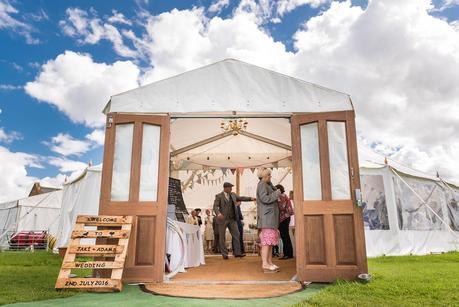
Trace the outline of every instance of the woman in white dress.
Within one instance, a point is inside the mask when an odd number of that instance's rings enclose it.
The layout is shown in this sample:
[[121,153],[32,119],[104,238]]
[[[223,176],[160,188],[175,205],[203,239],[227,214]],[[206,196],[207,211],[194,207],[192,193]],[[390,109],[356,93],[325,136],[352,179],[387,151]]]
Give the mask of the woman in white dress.
[[205,223],[204,238],[206,243],[205,244],[205,250],[209,253],[211,252],[213,243],[214,236],[213,227],[213,215],[212,217],[211,212],[208,208],[206,211]]

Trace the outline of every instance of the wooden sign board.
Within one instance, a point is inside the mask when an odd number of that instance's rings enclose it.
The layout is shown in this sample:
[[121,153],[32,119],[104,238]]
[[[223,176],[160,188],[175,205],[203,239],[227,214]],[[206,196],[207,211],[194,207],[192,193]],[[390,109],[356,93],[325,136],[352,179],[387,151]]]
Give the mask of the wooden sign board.
[[76,246],[71,246],[67,249],[69,249],[69,253],[74,254],[117,254],[122,253],[123,249],[124,251],[124,246],[112,245],[80,245]]
[[89,261],[85,262],[65,262],[62,264],[62,268],[65,269],[121,269],[124,267],[124,263],[120,261],[113,261],[115,262],[109,261]]
[[130,231],[128,230],[74,230],[72,233],[71,237],[72,239],[79,238],[107,238],[120,239],[124,239],[129,237]]
[[117,280],[106,278],[63,278],[57,280],[56,284],[56,288],[63,289],[98,289],[117,290],[121,289],[121,284],[122,286],[121,280]]
[[76,223],[83,223],[88,226],[118,226],[124,224],[131,224],[132,222],[132,216],[93,216],[79,215],[77,218]]
[[[78,216],[71,237],[56,284],[56,289],[82,289],[97,292],[104,292],[121,291],[123,286],[121,281],[122,277],[132,223],[132,216]],[[110,278],[69,278],[73,269],[86,269],[99,270],[103,272],[111,271]],[[81,245],[81,238],[105,238],[119,241],[117,245],[111,245],[97,244],[97,239],[95,245]],[[75,261],[77,256],[102,257],[106,258],[102,261]],[[104,229],[96,230],[86,230],[84,226],[97,226]],[[108,260],[112,257],[113,261]]]
[[171,178],[170,176],[169,180],[168,193],[168,203],[169,205],[173,205],[175,206],[176,216],[178,220],[184,222],[183,214],[188,214],[184,201],[181,186],[181,182],[179,179]]

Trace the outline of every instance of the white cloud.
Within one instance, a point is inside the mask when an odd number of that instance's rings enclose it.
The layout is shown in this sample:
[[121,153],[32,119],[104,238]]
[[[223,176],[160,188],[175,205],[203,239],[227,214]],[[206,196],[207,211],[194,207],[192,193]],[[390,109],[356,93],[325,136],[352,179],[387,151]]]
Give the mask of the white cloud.
[[322,5],[326,3],[330,2],[330,0],[278,0],[277,3],[277,11],[278,15],[282,17],[283,15],[292,11],[298,7],[301,6],[305,5],[309,5],[314,8],[320,7]]
[[229,5],[229,0],[218,0],[214,2],[209,6],[208,11],[212,13],[220,13],[223,9]]
[[21,35],[25,38],[28,44],[35,44],[40,43],[38,39],[33,37],[32,34],[34,32],[34,28],[29,24],[22,21],[13,16],[19,14],[19,11],[12,5],[10,1],[6,0],[0,0],[0,29],[8,29]]
[[88,151],[89,151],[91,145],[89,142],[80,140],[74,138],[68,134],[60,133],[56,136],[52,137],[50,143],[46,142],[45,143],[50,146],[50,150],[65,156],[73,155],[80,156]]
[[7,91],[22,89],[22,86],[18,86],[9,84],[0,84],[0,90]]
[[[80,156],[83,154],[96,147],[103,146],[104,142],[105,134],[103,130],[99,129],[95,129],[90,133],[85,136],[85,139],[77,139],[66,133],[60,133],[56,136],[52,137],[50,142],[43,142],[49,146],[52,151],[64,156],[69,156],[71,155]],[[0,127],[0,142],[2,139],[2,131]]]
[[124,44],[122,36],[116,27],[109,23],[124,23],[130,26],[130,22],[126,20],[123,14],[114,12],[114,15],[108,18],[108,23],[104,23],[101,19],[93,15],[89,16],[87,12],[77,8],[68,8],[66,11],[67,19],[59,21],[59,23],[62,28],[63,33],[69,36],[78,38],[78,42],[82,44],[97,44],[100,40],[105,39],[112,42],[115,52],[120,55],[126,57],[136,57],[137,53],[136,51],[131,49]]
[[441,4],[439,6],[438,11],[442,11],[449,8],[459,5],[459,0],[443,0]]
[[91,132],[91,133],[86,135],[86,138],[94,143],[99,146],[103,146],[104,144],[105,138],[105,134],[104,130],[98,129],[96,129]]
[[[1,128],[0,126],[0,142],[7,143],[7,144],[13,142],[13,141],[22,139],[22,135],[19,133],[15,131],[9,132],[7,133],[2,126]],[[1,111],[0,109],[0,113],[1,115]]]
[[0,202],[21,198],[26,196],[30,190],[34,182],[38,179],[29,175],[27,171],[27,167],[42,167],[39,163],[37,155],[36,156],[21,152],[12,152],[8,149],[0,145],[0,172],[3,176],[0,176]]
[[130,89],[134,88],[138,86],[137,80],[139,76],[139,69],[135,64],[130,61],[118,61],[112,64],[98,63],[94,62],[90,55],[67,51],[62,54],[42,65],[41,70],[35,80],[26,84],[25,89],[30,96],[55,106],[61,111],[65,113],[72,121],[85,124],[92,127],[102,126],[104,122],[104,117],[102,113],[102,109],[109,100],[111,95]]
[[84,170],[88,165],[89,164],[79,161],[71,160],[66,158],[54,157],[49,157],[48,162],[51,165],[55,166],[59,168],[60,172],[67,173],[71,172],[69,173],[78,172]]
[[117,10],[113,10],[112,13],[113,15],[108,18],[107,21],[110,23],[114,24],[116,23],[128,25],[132,25],[132,22],[125,17],[124,14],[121,13],[116,11]]
[[258,19],[255,15],[244,10],[238,13],[232,18],[223,19],[217,16],[209,19],[205,16],[203,9],[181,10],[174,10],[155,16],[151,16],[147,19],[146,32],[142,37],[137,37],[132,33],[128,34],[134,41],[137,48],[149,59],[153,69],[148,70],[143,76],[142,84],[147,83],[226,58],[238,58],[265,67],[286,72],[291,72],[293,54],[286,51],[285,47],[281,42],[277,42],[259,26]]
[[332,3],[331,7],[320,15],[312,18],[295,35],[295,62],[299,65],[296,74],[304,79],[331,87],[351,94],[356,110],[359,129],[370,142],[379,142],[389,147],[399,149],[390,155],[421,170],[433,173],[440,168],[445,176],[459,181],[459,164],[456,160],[459,143],[457,136],[459,129],[459,107],[457,103],[459,92],[456,82],[459,78],[459,32],[450,24],[444,20],[429,15],[432,6],[430,1],[408,0],[402,2],[394,0],[372,0],[365,10],[358,7],[352,7],[350,1]]

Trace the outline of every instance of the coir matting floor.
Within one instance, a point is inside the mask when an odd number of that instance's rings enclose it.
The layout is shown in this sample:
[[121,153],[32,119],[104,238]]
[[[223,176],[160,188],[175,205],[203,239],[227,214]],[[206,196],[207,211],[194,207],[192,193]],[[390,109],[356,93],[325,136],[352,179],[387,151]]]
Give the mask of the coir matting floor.
[[186,273],[180,273],[174,277],[168,282],[157,284],[148,284],[144,286],[144,291],[160,295],[180,297],[218,299],[216,298],[237,299],[251,299],[276,297],[300,291],[304,288],[300,283],[293,280],[296,272],[295,263],[295,259],[283,260],[278,260],[274,259],[275,264],[280,267],[280,272],[267,274],[261,268],[261,258],[257,256],[248,256],[244,258],[235,258],[231,257],[226,261],[220,256],[211,256],[206,258],[206,265],[195,268],[189,268]]

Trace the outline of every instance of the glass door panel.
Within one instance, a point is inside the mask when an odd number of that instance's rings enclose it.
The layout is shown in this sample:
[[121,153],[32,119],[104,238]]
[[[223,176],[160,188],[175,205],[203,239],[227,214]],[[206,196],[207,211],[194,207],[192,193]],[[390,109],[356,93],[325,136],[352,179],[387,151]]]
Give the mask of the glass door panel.
[[116,201],[125,201],[129,200],[130,183],[131,173],[132,146],[133,142],[133,134],[134,124],[131,123],[127,124],[117,124],[115,130],[115,138],[112,179],[111,190],[111,200]]

